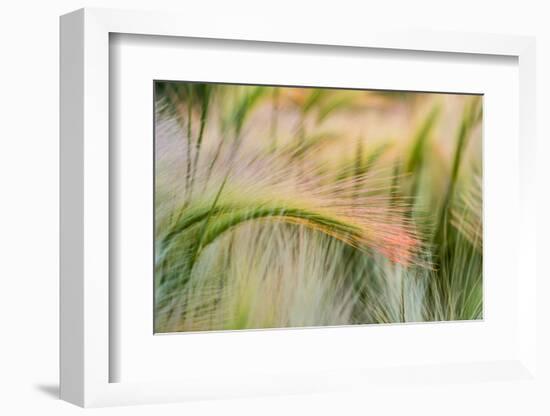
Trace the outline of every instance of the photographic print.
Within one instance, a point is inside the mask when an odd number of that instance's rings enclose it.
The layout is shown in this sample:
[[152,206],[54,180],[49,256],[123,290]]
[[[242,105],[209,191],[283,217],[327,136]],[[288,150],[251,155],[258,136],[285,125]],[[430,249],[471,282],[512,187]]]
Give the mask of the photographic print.
[[172,81],[154,81],[154,206],[155,210],[154,285],[154,331],[159,333],[472,320],[483,318],[482,95],[469,94],[227,84]]

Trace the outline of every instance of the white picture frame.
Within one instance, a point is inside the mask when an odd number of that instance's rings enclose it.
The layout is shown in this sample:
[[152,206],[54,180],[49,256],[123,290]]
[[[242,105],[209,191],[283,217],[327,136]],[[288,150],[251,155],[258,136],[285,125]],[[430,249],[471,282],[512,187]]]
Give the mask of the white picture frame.
[[[485,380],[506,381],[511,386],[538,382],[536,352],[536,267],[534,164],[535,156],[535,43],[533,38],[516,36],[456,33],[403,32],[354,29],[328,35],[322,28],[312,25],[307,32],[266,24],[259,27],[243,19],[240,23],[220,21],[208,26],[199,19],[187,19],[184,26],[178,14],[95,9],[83,9],[61,17],[61,331],[60,348],[61,398],[82,407],[181,401],[202,398],[236,397],[288,393],[319,392],[346,389],[361,389],[365,386],[389,385],[395,388],[414,379],[433,389],[433,381],[458,380],[475,384]],[[312,373],[302,374],[282,373],[276,377],[267,377],[235,382],[235,374],[221,374],[215,383],[205,377],[180,381],[110,382],[110,365],[117,358],[110,349],[110,288],[109,276],[111,264],[109,258],[110,196],[109,117],[109,35],[114,33],[259,42],[276,42],[282,44],[327,45],[339,48],[376,48],[388,50],[424,51],[445,54],[502,55],[517,58],[519,70],[519,184],[518,263],[522,275],[517,294],[518,345],[515,354],[504,360],[457,364],[449,363],[418,365],[415,369],[383,368],[366,371],[339,368],[323,375]],[[487,398],[499,396],[497,387],[489,391]]]

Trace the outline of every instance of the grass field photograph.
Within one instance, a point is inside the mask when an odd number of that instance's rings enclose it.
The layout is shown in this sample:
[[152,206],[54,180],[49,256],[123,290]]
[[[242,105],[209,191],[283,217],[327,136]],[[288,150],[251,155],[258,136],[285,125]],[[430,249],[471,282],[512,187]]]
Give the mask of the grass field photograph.
[[155,218],[154,277],[154,328],[157,333],[478,320],[483,318],[482,96],[470,94],[225,84],[172,81],[154,81]]

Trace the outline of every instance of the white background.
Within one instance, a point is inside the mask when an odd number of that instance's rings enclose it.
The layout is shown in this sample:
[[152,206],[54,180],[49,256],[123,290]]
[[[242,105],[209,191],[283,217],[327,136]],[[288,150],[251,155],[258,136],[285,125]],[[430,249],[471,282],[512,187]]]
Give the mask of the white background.
[[[477,1],[443,2],[439,1],[347,2],[343,0],[327,2],[278,1],[269,3],[253,1],[207,2],[117,0],[84,2],[54,0],[47,2],[24,1],[3,4],[0,14],[1,97],[0,102],[2,149],[0,153],[0,174],[3,199],[0,205],[1,259],[0,315],[2,320],[2,340],[0,344],[0,412],[4,414],[75,414],[83,411],[53,398],[57,393],[58,341],[58,18],[60,14],[85,6],[180,10],[189,14],[189,19],[203,18],[212,13],[226,15],[229,20],[234,13],[245,13],[255,19],[274,19],[284,25],[300,25],[306,30],[308,19],[320,19],[327,22],[327,31],[337,31],[340,25],[366,25],[386,23],[391,26],[409,26],[447,30],[538,35],[538,158],[540,202],[538,235],[540,253],[548,252],[547,236],[550,231],[548,217],[541,214],[550,211],[548,192],[550,144],[550,123],[545,119],[550,113],[550,30],[544,1]],[[431,388],[429,397],[423,390],[413,388],[398,397],[392,392],[376,397],[341,392],[321,395],[189,403],[185,404],[92,410],[99,414],[250,414],[393,414],[404,413],[460,415],[495,414],[548,414],[534,397],[539,392],[521,391],[521,386],[499,386],[499,400],[489,400],[469,385],[454,385]],[[538,335],[544,339],[543,348],[549,352],[550,330]],[[550,302],[539,302],[540,313],[549,316]],[[548,366],[548,352],[540,351],[540,365]],[[539,293],[550,293],[549,281],[538,287]],[[548,275],[548,268],[540,255],[538,267]]]

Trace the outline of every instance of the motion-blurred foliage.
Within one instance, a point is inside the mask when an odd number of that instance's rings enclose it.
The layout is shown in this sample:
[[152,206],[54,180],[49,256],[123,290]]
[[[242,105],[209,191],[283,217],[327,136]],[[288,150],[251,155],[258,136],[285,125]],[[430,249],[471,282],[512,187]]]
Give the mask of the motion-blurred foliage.
[[481,142],[482,104],[480,96],[402,92],[249,86],[175,82],[155,82],[155,142],[156,154],[155,195],[155,331],[162,332],[481,319],[482,315],[482,167]]

